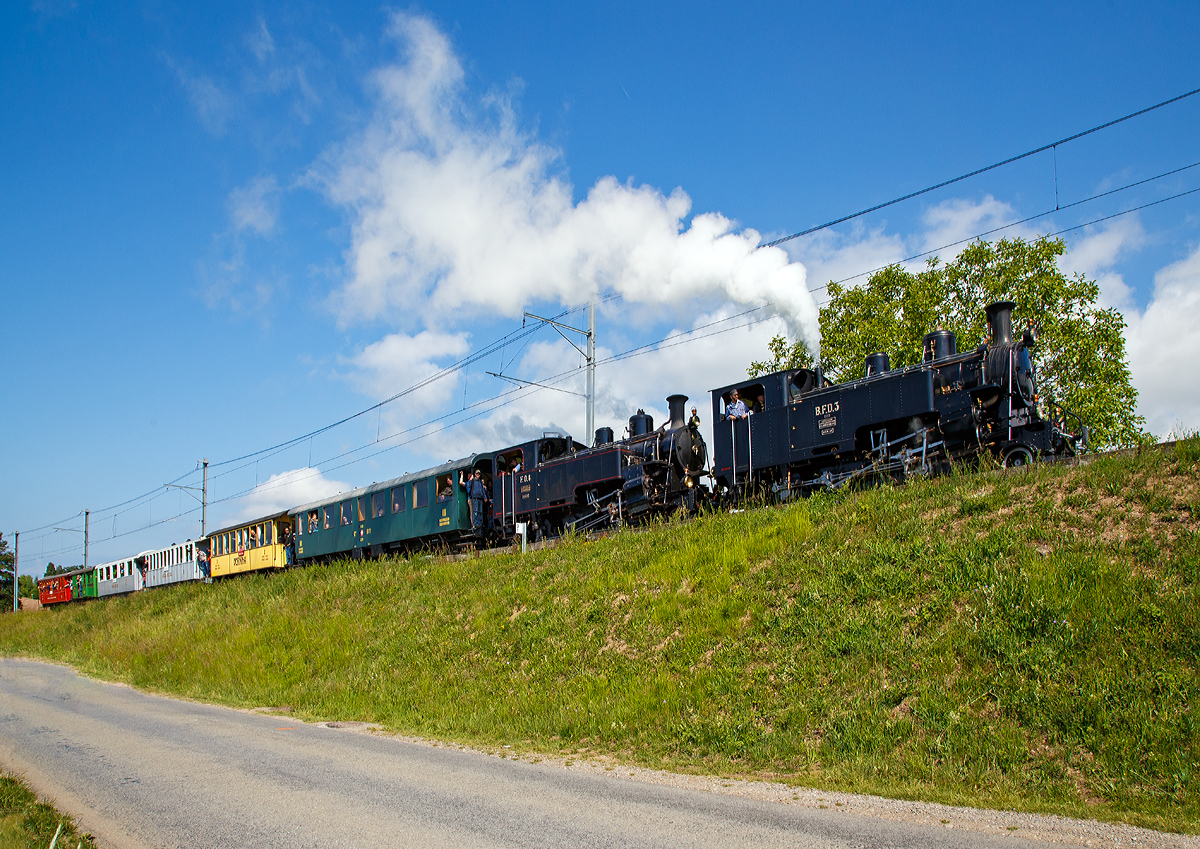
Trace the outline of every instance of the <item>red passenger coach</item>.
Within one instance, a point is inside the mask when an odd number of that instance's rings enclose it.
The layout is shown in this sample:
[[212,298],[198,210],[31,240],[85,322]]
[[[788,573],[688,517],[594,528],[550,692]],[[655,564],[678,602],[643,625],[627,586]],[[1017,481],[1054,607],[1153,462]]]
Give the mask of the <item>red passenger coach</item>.
[[39,599],[42,605],[48,605],[72,601],[72,581],[70,575],[56,575],[38,579]]

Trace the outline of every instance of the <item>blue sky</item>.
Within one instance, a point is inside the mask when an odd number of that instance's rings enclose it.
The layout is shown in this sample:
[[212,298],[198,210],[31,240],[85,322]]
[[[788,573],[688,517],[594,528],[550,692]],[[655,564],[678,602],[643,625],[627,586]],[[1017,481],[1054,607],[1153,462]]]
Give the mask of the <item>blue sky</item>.
[[428,3],[414,6],[40,2],[0,10],[0,204],[6,412],[0,425],[0,530],[22,530],[22,571],[41,574],[46,561],[82,563],[76,513],[90,508],[93,564],[199,535],[199,514],[189,494],[161,484],[198,485],[197,460],[211,459],[209,527],[554,429],[585,437],[579,396],[553,390],[511,392],[488,370],[582,391],[579,354],[545,329],[380,409],[280,450],[231,461],[308,433],[372,405],[521,328],[521,312],[559,313],[601,296],[598,344],[603,357],[650,345],[646,353],[600,367],[597,425],[620,426],[640,406],[662,418],[667,393],[684,391],[709,419],[707,389],[735,380],[773,333],[813,334],[819,286],[1025,217],[1050,213],[1006,233],[1030,236],[1070,228],[1157,200],[1162,204],[1068,232],[1065,267],[1099,279],[1106,302],[1126,313],[1130,360],[1143,411],[1156,433],[1200,425],[1200,381],[1177,382],[1178,364],[1200,358],[1200,193],[1163,200],[1200,186],[1200,166],[1062,211],[1059,206],[1200,162],[1200,95],[1080,140],[768,252],[754,246],[1014,155],[1200,86],[1200,5],[1180,4],[918,4],[609,4],[581,9],[565,4]]

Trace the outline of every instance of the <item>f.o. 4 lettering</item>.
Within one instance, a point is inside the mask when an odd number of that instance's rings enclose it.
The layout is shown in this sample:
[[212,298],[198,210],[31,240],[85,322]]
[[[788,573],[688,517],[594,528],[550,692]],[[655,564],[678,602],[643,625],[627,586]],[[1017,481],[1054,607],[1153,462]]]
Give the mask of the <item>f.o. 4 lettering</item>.
[[814,407],[816,417],[820,417],[832,414],[838,412],[840,409],[840,401],[835,401],[830,403],[818,405]]

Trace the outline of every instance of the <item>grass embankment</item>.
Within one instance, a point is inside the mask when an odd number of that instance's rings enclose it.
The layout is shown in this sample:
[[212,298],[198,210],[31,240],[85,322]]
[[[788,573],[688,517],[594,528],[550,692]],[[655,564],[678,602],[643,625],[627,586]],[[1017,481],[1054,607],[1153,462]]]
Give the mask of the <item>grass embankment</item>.
[[362,564],[341,563],[0,618],[0,651],[66,661],[87,673],[167,693],[239,706],[286,706],[303,718],[372,720],[403,732],[482,745],[511,744],[517,750],[600,756],[671,769],[763,776],[814,786],[964,804],[1122,820],[1163,829],[1196,831],[1200,823],[1197,657],[1200,649],[1200,439],[1167,449],[1099,459],[1088,466],[948,477],[904,486],[818,496],[789,506],[676,522],[595,542],[571,541],[551,550],[454,562],[418,558]]
[[27,788],[19,778],[11,775],[0,775],[0,849],[45,849],[57,838],[56,846],[65,849],[95,848],[91,835],[82,835],[78,833],[71,818],[59,813],[52,805],[38,800],[35,794]]

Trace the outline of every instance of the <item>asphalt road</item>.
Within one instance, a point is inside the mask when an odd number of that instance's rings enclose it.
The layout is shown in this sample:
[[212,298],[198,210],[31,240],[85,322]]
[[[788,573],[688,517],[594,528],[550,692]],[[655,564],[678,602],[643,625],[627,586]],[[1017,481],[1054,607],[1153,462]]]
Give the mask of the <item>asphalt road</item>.
[[976,833],[725,795],[460,751],[155,696],[80,677],[67,668],[3,658],[0,662],[0,764],[25,774],[30,784],[70,813],[106,847],[548,847],[930,847],[1045,846],[1019,836]]

